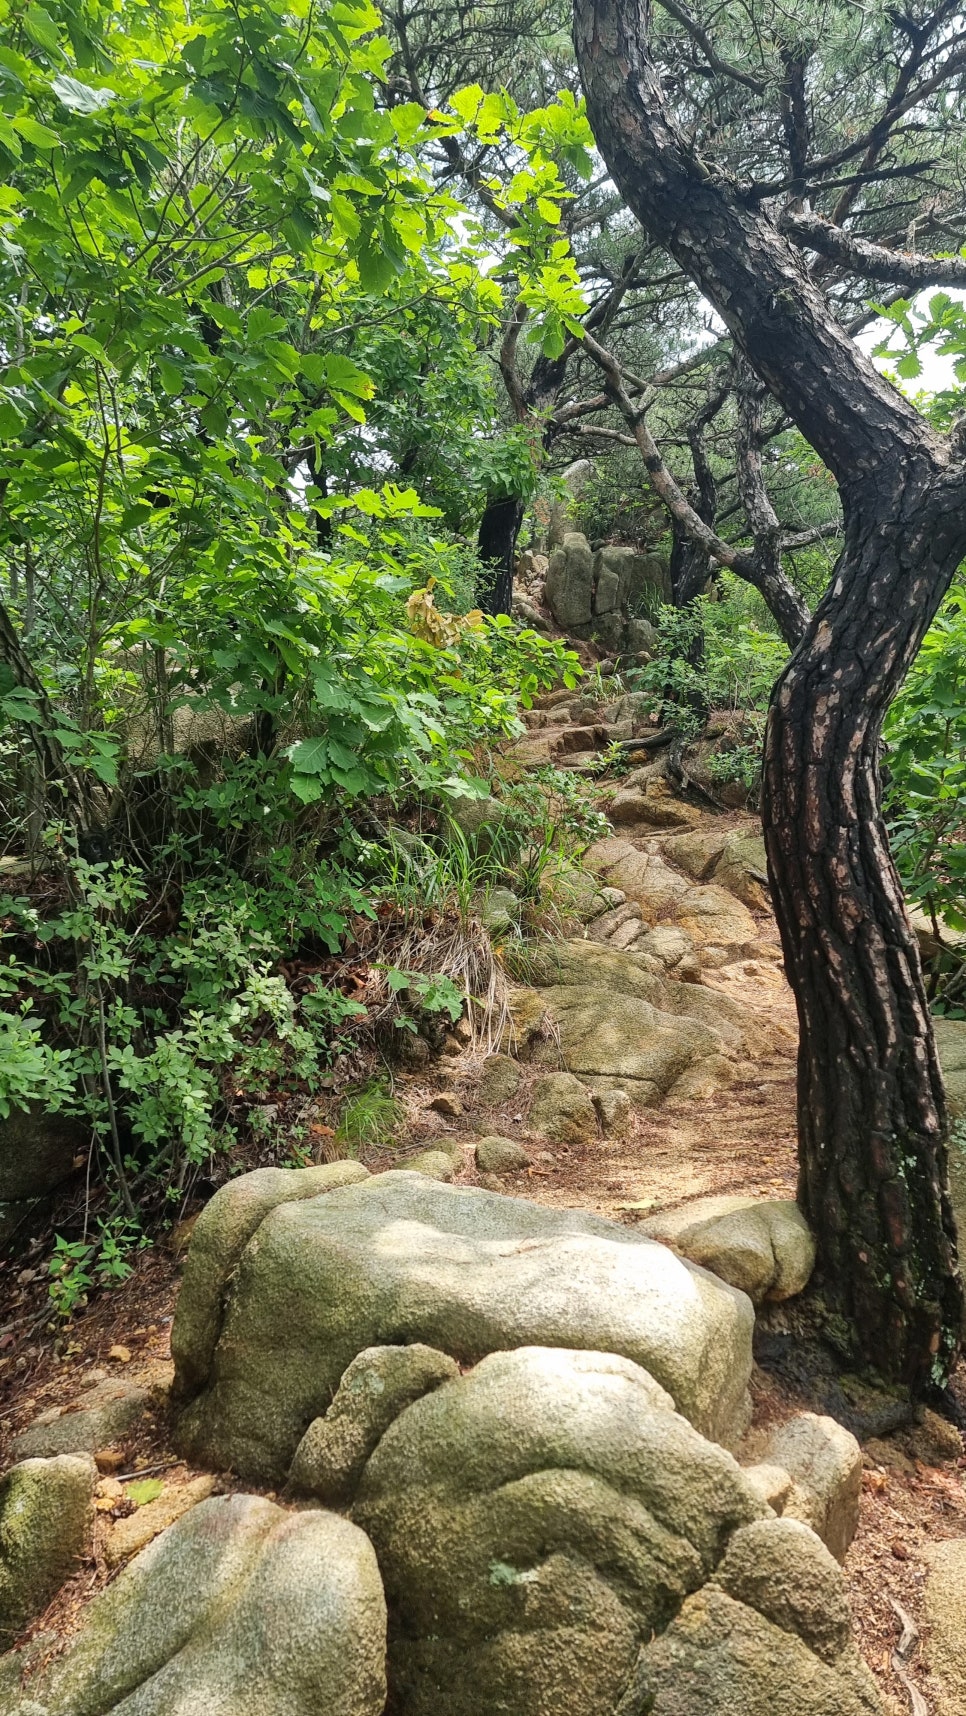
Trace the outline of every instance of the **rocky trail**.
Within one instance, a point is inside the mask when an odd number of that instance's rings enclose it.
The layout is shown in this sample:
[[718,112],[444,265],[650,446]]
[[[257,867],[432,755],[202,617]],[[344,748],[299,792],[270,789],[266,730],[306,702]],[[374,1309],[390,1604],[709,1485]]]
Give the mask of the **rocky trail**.
[[[12,1310],[0,1363],[0,1431],[8,1474],[0,1491],[0,1634],[0,1711],[27,1716],[263,1716],[497,1716],[644,1716],[869,1716],[882,1711],[966,1716],[966,1461],[958,1428],[931,1411],[913,1421],[897,1401],[840,1372],[816,1339],[808,1292],[815,1248],[795,1205],[795,1016],[764,880],[764,851],[754,815],[734,805],[712,810],[699,756],[675,791],[637,700],[557,693],[540,701],[510,764],[594,771],[616,743],[636,748],[603,804],[613,828],[564,879],[571,931],[556,942],[496,938],[507,979],[506,1010],[488,1044],[457,1028],[440,1061],[399,1076],[405,1118],[393,1147],[306,1169],[265,1169],[229,1182],[169,1250],[146,1254],[133,1279],[97,1301],[67,1339],[19,1326]],[[944,1025],[940,1042],[954,1111],[966,1114],[966,1026]]]

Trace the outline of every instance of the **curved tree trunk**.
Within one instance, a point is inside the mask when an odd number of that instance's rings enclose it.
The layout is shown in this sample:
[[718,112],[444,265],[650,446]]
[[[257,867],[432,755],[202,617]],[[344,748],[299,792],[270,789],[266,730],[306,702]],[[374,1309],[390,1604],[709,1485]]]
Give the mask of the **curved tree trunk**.
[[576,0],[576,42],[591,124],[612,176],[647,231],[670,252],[717,308],[749,362],[835,475],[843,503],[845,542],[832,582],[772,697],[762,806],[774,902],[800,1023],[799,1091],[800,1199],[816,1229],[825,1295],[843,1315],[857,1350],[869,1363],[918,1391],[945,1384],[960,1343],[963,1301],[947,1185],[944,1100],[915,939],[910,931],[880,812],[877,752],[882,719],[966,550],[966,472],[949,448],[854,346],[791,246],[735,185],[696,156],[668,110],[648,49],[650,17],[646,0]]
[[[876,498],[871,519],[850,509],[845,545],[831,591],[773,695],[766,744],[762,810],[773,898],[800,1023],[798,1102],[800,1202],[818,1237],[821,1272],[868,1359],[918,1391],[944,1382],[958,1345],[963,1312],[947,1178],[945,1102],[914,932],[909,924],[880,809],[878,750],[883,716],[964,548],[961,531],[953,556],[941,541],[935,554],[928,524],[934,471],[908,472],[902,508],[916,523],[884,522]],[[920,603],[910,608],[908,593],[917,587]]]

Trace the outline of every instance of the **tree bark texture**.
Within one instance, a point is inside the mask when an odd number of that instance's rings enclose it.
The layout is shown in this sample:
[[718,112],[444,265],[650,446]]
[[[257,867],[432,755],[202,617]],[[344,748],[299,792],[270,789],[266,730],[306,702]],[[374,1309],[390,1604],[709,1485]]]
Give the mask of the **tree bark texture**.
[[[525,499],[518,495],[488,497],[480,525],[477,542],[479,556],[486,569],[477,593],[480,607],[488,614],[511,614],[516,545],[525,510]],[[523,316],[517,315],[504,342],[500,364],[517,421],[532,429],[535,460],[553,443],[554,427],[548,416],[566,372],[566,358],[547,358],[541,354],[535,362],[529,383],[524,387],[516,371],[516,338],[523,323]]]
[[524,503],[520,497],[512,496],[490,499],[486,504],[478,532],[478,552],[484,568],[478,584],[477,597],[482,610],[490,615],[510,614],[512,605],[513,573],[517,540],[524,513]]
[[945,1101],[918,956],[881,816],[877,759],[882,720],[966,551],[966,470],[949,448],[855,348],[791,245],[735,184],[696,157],[669,112],[648,48],[650,17],[646,0],[576,0],[575,37],[589,113],[598,145],[620,190],[650,236],[664,245],[713,303],[748,361],[835,475],[844,508],[844,545],[829,588],[772,696],[766,750],[762,808],[774,904],[800,1024],[799,1083],[800,1202],[816,1233],[823,1287],[867,1362],[919,1393],[945,1384],[961,1340],[963,1299],[947,1180]]

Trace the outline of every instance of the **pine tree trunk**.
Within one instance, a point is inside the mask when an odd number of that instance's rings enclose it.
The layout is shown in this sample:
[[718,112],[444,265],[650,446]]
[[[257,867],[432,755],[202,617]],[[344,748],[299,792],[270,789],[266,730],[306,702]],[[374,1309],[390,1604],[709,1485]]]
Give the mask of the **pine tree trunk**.
[[772,696],[762,805],[774,903],[800,1023],[799,1086],[800,1199],[817,1233],[822,1284],[861,1358],[918,1392],[944,1385],[960,1345],[963,1303],[946,1172],[944,1097],[919,960],[881,818],[877,756],[883,718],[966,551],[966,469],[958,446],[937,435],[857,350],[795,252],[768,217],[696,155],[666,102],[649,49],[650,10],[646,0],[575,0],[575,40],[591,125],[611,174],[647,232],[667,249],[720,312],[746,358],[836,477],[843,506],[844,546],[830,586]]
[[801,1204],[818,1238],[820,1274],[833,1304],[858,1336],[860,1353],[917,1393],[944,1382],[958,1345],[964,1307],[947,1179],[945,1102],[914,933],[911,929],[881,815],[878,757],[882,719],[966,543],[961,525],[951,536],[930,529],[934,472],[909,470],[895,521],[880,521],[881,499],[873,497],[871,519],[853,511],[833,586],[804,642],[777,685],[769,715],[762,806],[773,898],[800,1023],[798,1102]]

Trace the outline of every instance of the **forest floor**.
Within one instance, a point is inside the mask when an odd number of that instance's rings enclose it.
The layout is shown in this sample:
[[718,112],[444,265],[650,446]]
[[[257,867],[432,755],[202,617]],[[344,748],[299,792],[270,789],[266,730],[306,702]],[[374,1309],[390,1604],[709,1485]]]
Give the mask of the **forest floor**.
[[[580,1207],[632,1225],[652,1212],[715,1192],[793,1198],[796,1184],[795,1009],[779,962],[775,924],[769,913],[757,913],[761,957],[742,957],[701,979],[768,1023],[770,1048],[743,1080],[703,1101],[670,1101],[632,1113],[629,1130],[619,1141],[598,1138],[570,1146],[527,1137],[525,1091],[481,1116],[473,1098],[484,1050],[465,1046],[460,1054],[398,1078],[396,1093],[404,1113],[393,1150],[362,1154],[374,1171],[395,1166],[445,1132],[466,1146],[456,1183],[478,1184],[472,1148],[481,1131],[522,1139],[531,1150],[532,1166],[504,1178],[504,1191],[558,1207]],[[860,1648],[894,1711],[923,1715],[909,1688],[914,1686],[929,1716],[940,1716],[947,1706],[929,1664],[929,1632],[923,1605],[928,1546],[945,1537],[966,1537],[966,1457],[937,1459],[926,1438],[918,1448],[908,1433],[867,1447],[859,1528],[845,1565]],[[176,1229],[174,1238],[139,1255],[131,1279],[93,1299],[67,1326],[54,1326],[46,1296],[45,1248],[0,1268],[0,1456],[6,1453],[11,1437],[45,1411],[79,1402],[85,1387],[108,1376],[145,1374],[163,1382],[168,1374],[170,1329],[184,1256],[184,1235]],[[105,1553],[113,1523],[133,1510],[114,1473],[102,1482],[95,1555],[30,1631],[68,1637],[88,1595],[112,1575]],[[132,1441],[122,1444],[122,1473],[159,1473],[168,1492],[200,1476],[180,1463],[170,1447],[165,1409],[160,1396],[158,1409]],[[756,1367],[752,1387],[756,1428],[801,1409],[824,1410],[809,1393],[771,1370]],[[919,1635],[904,1662],[894,1652],[907,1617]],[[445,1119],[430,1103],[448,1092],[454,1099],[455,1114]],[[966,1366],[957,1393],[966,1405]]]

